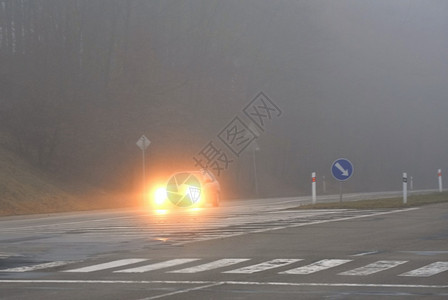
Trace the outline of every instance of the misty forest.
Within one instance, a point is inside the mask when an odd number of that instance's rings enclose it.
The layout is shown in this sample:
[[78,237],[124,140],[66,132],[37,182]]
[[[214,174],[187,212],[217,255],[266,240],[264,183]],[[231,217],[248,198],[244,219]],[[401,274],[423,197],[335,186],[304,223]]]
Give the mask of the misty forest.
[[[343,185],[346,192],[400,190],[403,171],[413,176],[415,190],[437,188],[437,168],[448,174],[448,1],[381,0],[377,1],[251,0],[186,0],[178,1],[142,0],[0,0],[0,147],[11,152],[46,174],[66,183],[90,186],[112,193],[132,193],[142,189],[142,152],[135,144],[143,134],[152,142],[147,150],[145,165],[148,183],[177,171],[198,169],[197,156],[207,154],[224,168],[216,171],[216,164],[207,164],[221,182],[225,199],[305,195],[310,194],[311,172],[317,172],[318,193],[339,193],[339,183],[331,175],[331,163],[344,156],[354,164],[354,176]],[[234,152],[222,141],[232,133],[238,133],[234,120],[245,126],[249,135],[234,136],[232,141],[241,151]],[[258,106],[258,115],[247,113],[261,92],[269,107]],[[264,122],[257,128],[256,120]]]

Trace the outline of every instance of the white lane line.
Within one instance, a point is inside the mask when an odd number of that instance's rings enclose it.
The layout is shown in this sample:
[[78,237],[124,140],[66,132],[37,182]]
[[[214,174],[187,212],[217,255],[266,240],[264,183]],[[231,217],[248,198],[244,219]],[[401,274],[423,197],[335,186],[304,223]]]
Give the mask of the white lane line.
[[369,275],[389,269],[405,263],[408,261],[378,261],[373,263],[372,263],[365,266],[344,272],[337,274],[340,275],[344,275],[363,276]]
[[0,280],[0,283],[19,284],[27,283],[28,284],[146,284],[170,284],[177,285],[181,284],[208,285],[244,285],[267,286],[295,286],[302,287],[306,286],[341,287],[364,287],[395,288],[410,288],[447,289],[448,285],[425,285],[403,284],[385,284],[341,283],[305,283],[283,282],[258,282],[236,281],[150,281],[112,280],[19,280]]
[[141,273],[166,268],[183,264],[199,260],[200,259],[174,259],[163,262],[157,263],[156,263],[139,267],[127,269],[122,270],[114,271],[114,273]]
[[61,223],[44,224],[40,225],[23,226],[19,227],[10,227],[0,228],[0,231],[16,231],[22,229],[29,229],[33,230],[37,228],[50,227],[60,227],[64,225],[69,225],[86,223],[95,222],[100,222],[113,220],[126,219],[132,219],[135,217],[126,216],[122,216],[124,217],[115,217],[99,219],[86,220],[80,221],[76,221]]
[[124,259],[120,260],[110,262],[94,265],[86,267],[68,270],[64,271],[65,272],[91,272],[108,269],[119,267],[123,266],[137,263],[149,260],[147,259]]
[[305,266],[278,273],[281,274],[294,274],[305,275],[314,273],[341,265],[349,262],[353,260],[341,259],[323,259],[325,260],[318,261],[312,264]]
[[26,266],[11,268],[0,270],[0,272],[26,272],[44,269],[57,267],[67,265],[73,263],[75,263],[75,261],[55,261],[53,262],[45,263],[28,266]]
[[378,251],[370,251],[368,252],[364,252],[352,255],[352,256],[356,257],[368,255],[374,254],[380,252]]
[[138,300],[149,300],[162,298],[174,295],[185,293],[187,293],[191,291],[199,290],[207,288],[221,285],[226,284],[223,282],[215,282],[217,283],[212,283],[207,285],[191,288],[177,291],[160,295],[150,297],[141,299]]
[[232,234],[228,234],[224,235],[224,234],[211,237],[207,237],[191,240],[174,243],[171,245],[183,245],[193,243],[200,241],[205,241],[240,236],[248,234],[268,232],[278,230],[307,226],[323,224],[333,222],[344,221],[365,218],[398,213],[411,211],[421,209],[417,207],[412,208],[402,209],[396,210],[376,213],[346,217],[339,218],[326,220],[314,221],[307,223],[303,223],[281,226],[276,227],[250,231],[240,232]]
[[0,251],[0,259],[8,258],[15,255],[12,254],[6,253],[1,253]]
[[220,259],[220,260],[192,267],[173,271],[167,273],[194,273],[206,271],[215,269],[228,266],[242,262],[250,260],[251,259]]
[[250,274],[267,270],[284,266],[303,260],[301,259],[275,259],[273,260],[254,265],[241,268],[224,272],[222,273],[244,274]]
[[428,277],[444,272],[448,270],[448,262],[435,262],[433,263],[418,269],[416,269],[412,271],[404,273],[398,276],[420,277]]

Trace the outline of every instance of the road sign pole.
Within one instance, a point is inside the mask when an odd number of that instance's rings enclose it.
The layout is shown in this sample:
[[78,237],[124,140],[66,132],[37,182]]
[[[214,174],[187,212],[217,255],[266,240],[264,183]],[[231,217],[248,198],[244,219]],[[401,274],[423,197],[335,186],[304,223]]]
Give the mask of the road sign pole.
[[441,169],[438,169],[438,178],[439,188],[439,192],[442,192],[443,191],[442,178],[442,173]]
[[146,180],[145,163],[145,150],[142,150],[142,172],[143,188],[143,192],[145,198],[146,190]]
[[143,189],[142,187],[143,193],[143,197],[145,200],[146,194],[146,172],[145,153],[146,149],[147,149],[151,142],[149,140],[145,135],[142,135],[139,139],[136,144],[142,151],[142,177]]
[[316,194],[316,172],[312,172],[311,176],[312,178],[312,203],[315,204],[316,204],[317,197]]
[[326,194],[326,179],[324,175],[323,178],[323,193]]
[[342,188],[342,183],[347,180],[353,175],[354,169],[353,165],[349,160],[344,158],[340,158],[333,162],[331,169],[332,174],[334,178],[340,182],[340,204],[342,204],[342,199],[343,195]]
[[341,180],[340,182],[340,204],[342,204],[343,192],[343,188],[342,184],[343,184]]
[[407,204],[407,174],[405,171],[403,174],[403,204]]
[[254,148],[253,151],[253,164],[254,182],[255,196],[258,197],[258,179],[256,163],[256,148]]

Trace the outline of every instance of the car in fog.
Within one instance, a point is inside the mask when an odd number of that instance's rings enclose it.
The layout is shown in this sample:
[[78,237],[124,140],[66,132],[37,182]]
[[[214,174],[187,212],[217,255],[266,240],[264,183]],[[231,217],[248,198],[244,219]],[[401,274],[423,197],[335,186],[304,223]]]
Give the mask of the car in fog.
[[157,208],[180,207],[200,207],[211,206],[216,207],[220,205],[221,197],[221,190],[219,182],[211,171],[204,169],[196,171],[187,171],[177,172],[171,175],[167,181],[166,185],[156,188],[153,194],[153,205]]

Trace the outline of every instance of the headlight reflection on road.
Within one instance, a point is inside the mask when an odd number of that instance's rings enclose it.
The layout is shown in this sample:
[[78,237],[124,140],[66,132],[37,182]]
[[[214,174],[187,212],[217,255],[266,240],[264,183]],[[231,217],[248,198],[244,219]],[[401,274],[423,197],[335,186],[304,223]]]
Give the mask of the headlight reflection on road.
[[156,209],[155,212],[157,215],[164,215],[168,214],[168,210],[166,209]]
[[199,207],[194,207],[189,209],[188,210],[188,211],[194,213],[198,213],[202,211],[204,209]]
[[160,237],[159,238],[155,238],[155,240],[159,241],[164,243],[168,241],[170,239],[163,237],[165,238]]

